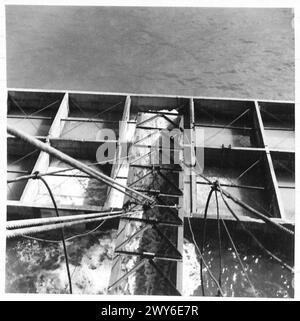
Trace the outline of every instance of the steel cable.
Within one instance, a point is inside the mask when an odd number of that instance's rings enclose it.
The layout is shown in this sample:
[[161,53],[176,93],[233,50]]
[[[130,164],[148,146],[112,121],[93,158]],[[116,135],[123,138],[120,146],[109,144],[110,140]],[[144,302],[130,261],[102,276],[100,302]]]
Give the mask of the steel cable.
[[205,208],[204,219],[202,234],[201,254],[200,265],[200,273],[201,283],[202,295],[205,296],[204,284],[203,279],[203,256],[204,248],[206,237],[206,231],[207,217],[207,213],[211,197],[214,190],[212,189],[211,189],[208,195]]
[[200,258],[203,262],[211,278],[216,285],[220,292],[221,296],[224,296],[224,294],[217,280],[214,276],[206,262],[203,257],[200,249],[195,239],[194,233],[192,229],[190,221],[190,217],[187,217],[188,222],[189,224],[189,228],[191,232],[193,242],[199,254]]
[[230,212],[239,223],[245,232],[249,234],[258,246],[266,253],[270,256],[276,261],[282,265],[287,269],[292,272],[294,272],[294,269],[290,266],[284,262],[279,258],[271,252],[264,247],[260,241],[258,241],[258,240],[251,231],[246,228],[244,224],[238,217],[231,208],[228,203],[225,199],[223,195],[222,189],[220,189],[221,195],[222,198],[226,206]]
[[[69,287],[70,294],[72,294],[72,284],[69,266],[68,254],[67,252],[65,240],[64,230],[62,227],[61,231],[61,235],[64,253],[66,264],[67,273],[68,277]],[[48,190],[50,196],[53,203],[54,209],[55,207],[56,216],[59,217],[59,214],[56,202],[53,195],[51,190],[48,184],[44,178],[43,177],[39,177],[38,172],[36,172],[36,179],[40,179]]]
[[[219,279],[218,281],[221,288],[222,286],[222,247],[221,234],[220,219],[219,206],[218,199],[217,190],[215,190],[216,205],[217,213],[217,218],[218,236],[219,254]],[[220,292],[218,290],[218,296],[220,296]]]
[[234,242],[232,238],[225,222],[223,219],[221,219],[226,232],[231,243],[237,258],[239,262],[243,272],[249,284],[252,289],[255,296],[257,297],[257,292],[253,284],[250,279],[246,270],[244,264],[243,264],[237,249]]

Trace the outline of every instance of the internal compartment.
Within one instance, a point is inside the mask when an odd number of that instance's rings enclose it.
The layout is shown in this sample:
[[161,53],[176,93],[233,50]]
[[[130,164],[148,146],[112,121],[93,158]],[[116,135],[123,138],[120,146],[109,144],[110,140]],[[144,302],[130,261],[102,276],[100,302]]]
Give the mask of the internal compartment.
[[181,121],[181,117],[184,113],[188,105],[189,101],[188,99],[178,98],[160,97],[138,96],[131,96],[130,120],[138,122],[136,126],[161,128],[166,129],[178,128]]
[[264,102],[259,102],[260,109],[264,126],[264,131],[266,143],[270,149],[286,150],[295,151],[295,107],[293,103],[286,103]]
[[124,107],[126,96],[91,94],[69,94],[69,113],[67,118],[61,119],[63,130],[62,128],[61,138],[70,139],[79,139],[92,141],[99,140],[99,132],[104,129],[109,129],[113,131],[109,139],[118,139],[119,133],[119,121],[122,121]]
[[277,180],[278,185],[283,203],[286,218],[291,221],[295,221],[295,155],[292,153],[288,153],[272,152],[271,155],[274,168]]
[[[13,180],[19,177],[30,174],[36,162],[39,152],[38,150],[31,149],[25,148],[19,152],[13,149],[8,146],[7,159],[7,180]],[[20,200],[25,187],[27,183],[27,180],[23,180],[21,181],[15,182],[7,184],[7,200]]]
[[7,103],[8,107],[7,112],[7,120],[8,124],[33,136],[47,136],[51,125],[63,98],[64,93],[23,92],[13,91],[9,91]]
[[[75,206],[97,206],[102,207],[104,204],[107,196],[108,186],[102,182],[89,176],[80,170],[74,169],[69,165],[53,157],[49,157],[49,166],[47,170],[48,175],[46,179],[52,191],[57,204],[62,205]],[[97,145],[90,145],[90,148],[86,149],[74,146],[66,150],[60,145],[53,145],[57,148],[86,165],[110,177],[111,174],[112,164],[96,164],[99,162],[96,157]],[[37,196],[35,201],[42,204],[52,204],[49,194],[45,187],[41,182],[37,182],[38,185],[39,183]]]
[[254,102],[246,101],[224,100],[202,99],[194,99],[194,116],[195,126],[204,130],[204,146],[217,146],[219,147],[223,145],[226,147],[230,146],[235,147],[260,147],[256,125],[256,117],[255,113]]
[[180,98],[156,97],[151,97],[131,96],[130,120],[136,122],[135,138],[131,150],[131,155],[133,162],[150,166],[157,165],[163,166],[172,164],[172,166],[179,164],[179,154],[180,144],[182,140],[182,131],[184,123],[184,117],[189,118],[188,110],[189,104],[189,100]]
[[[206,148],[204,154],[204,166],[203,175],[213,182],[218,180],[223,188],[235,197],[267,216],[276,217],[280,215],[277,203],[275,201],[274,187],[271,179],[265,152],[235,150],[223,151],[218,149]],[[205,206],[209,192],[211,188],[207,181],[197,175],[197,212],[204,215]],[[242,215],[250,217],[254,217],[251,213],[229,199],[226,199],[233,210],[237,215]],[[213,194],[208,211],[208,215],[212,217],[216,217],[216,202],[215,197]],[[231,215],[220,195],[219,202],[220,215],[227,216]]]

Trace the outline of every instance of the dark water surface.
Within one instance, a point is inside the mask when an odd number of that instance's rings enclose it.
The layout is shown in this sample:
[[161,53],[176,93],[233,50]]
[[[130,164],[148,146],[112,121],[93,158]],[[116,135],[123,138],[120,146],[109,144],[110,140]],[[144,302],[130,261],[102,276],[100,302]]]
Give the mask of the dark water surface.
[[[121,8],[37,7],[7,6],[7,47],[8,87],[87,90],[118,92],[235,97],[248,98],[283,99],[294,100],[294,31],[292,27],[292,12],[288,9],[229,9]],[[7,273],[6,292],[23,292],[66,293],[67,281],[61,246],[56,244],[48,244],[30,240],[20,240],[7,243]],[[292,276],[259,252],[249,254],[249,245],[239,242],[239,250],[250,277],[258,292],[254,293],[238,266],[232,248],[226,246],[223,251],[224,257],[224,284],[226,295],[288,297],[293,296]],[[67,246],[70,253],[75,293],[104,293],[108,280],[116,230],[111,230],[75,240]],[[186,240],[184,249],[185,295],[200,295],[199,278],[199,259],[192,244]],[[216,240],[208,240],[207,257],[209,263],[215,269],[218,254]],[[209,294],[214,294],[216,290],[207,285]]]
[[292,27],[292,13],[290,9],[241,9],[161,8],[55,7],[7,6],[7,39],[8,87],[16,87],[53,89],[94,90],[98,91],[186,95],[281,99],[294,99],[294,31]]

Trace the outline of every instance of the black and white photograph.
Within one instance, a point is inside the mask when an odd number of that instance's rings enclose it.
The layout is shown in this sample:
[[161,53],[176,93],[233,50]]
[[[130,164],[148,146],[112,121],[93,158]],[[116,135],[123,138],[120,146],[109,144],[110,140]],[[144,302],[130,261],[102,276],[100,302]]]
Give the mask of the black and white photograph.
[[6,79],[5,100],[2,105],[6,149],[1,151],[6,163],[6,188],[5,243],[4,263],[5,295],[34,295],[86,295],[129,300],[143,296],[149,299],[178,297],[200,299],[295,299],[295,230],[297,193],[295,183],[295,9],[291,7],[249,7],[141,6],[84,5],[77,2],[73,5],[5,4]]

